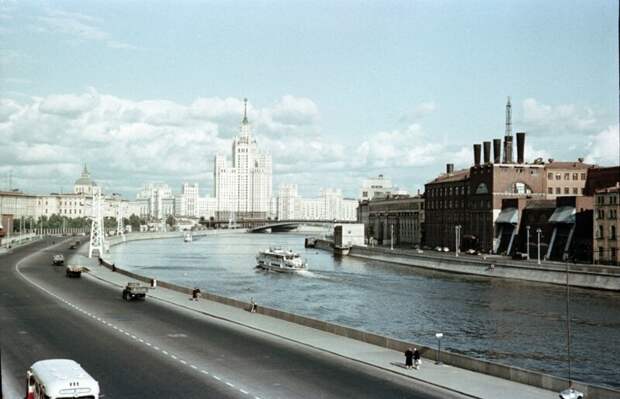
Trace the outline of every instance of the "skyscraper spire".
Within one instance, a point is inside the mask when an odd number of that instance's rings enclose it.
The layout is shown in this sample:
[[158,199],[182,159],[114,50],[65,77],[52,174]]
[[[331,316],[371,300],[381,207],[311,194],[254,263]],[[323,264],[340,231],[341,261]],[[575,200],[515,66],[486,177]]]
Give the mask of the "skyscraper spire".
[[244,117],[242,122],[243,124],[247,124],[249,123],[247,117],[247,98],[244,98]]
[[507,99],[506,110],[506,127],[505,136],[512,136],[512,132],[511,113],[511,104],[510,97],[509,95]]

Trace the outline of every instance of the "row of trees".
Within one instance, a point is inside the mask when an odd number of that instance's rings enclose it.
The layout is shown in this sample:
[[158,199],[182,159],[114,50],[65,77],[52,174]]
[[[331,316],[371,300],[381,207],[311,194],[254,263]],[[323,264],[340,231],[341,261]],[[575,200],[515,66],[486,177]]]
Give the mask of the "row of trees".
[[[29,217],[18,219],[14,219],[13,224],[13,232],[18,233],[21,231],[33,230],[38,228],[49,229],[75,228],[82,229],[86,229],[90,228],[91,220],[85,217],[79,217],[71,218],[55,214],[50,216],[42,216],[38,218]],[[132,226],[132,231],[139,231],[141,225],[146,224],[146,220],[134,214],[127,218],[123,218],[124,226]],[[117,219],[114,217],[104,217],[104,228],[107,230],[117,228]]]

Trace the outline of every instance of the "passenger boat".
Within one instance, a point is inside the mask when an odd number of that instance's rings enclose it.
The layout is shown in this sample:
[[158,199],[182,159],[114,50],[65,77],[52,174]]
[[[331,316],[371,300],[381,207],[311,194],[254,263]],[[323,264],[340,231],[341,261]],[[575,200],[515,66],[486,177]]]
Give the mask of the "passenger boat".
[[291,250],[285,250],[278,248],[271,248],[267,250],[260,251],[256,257],[257,263],[257,268],[279,272],[295,272],[307,269],[307,263],[302,259],[298,253],[295,253]]

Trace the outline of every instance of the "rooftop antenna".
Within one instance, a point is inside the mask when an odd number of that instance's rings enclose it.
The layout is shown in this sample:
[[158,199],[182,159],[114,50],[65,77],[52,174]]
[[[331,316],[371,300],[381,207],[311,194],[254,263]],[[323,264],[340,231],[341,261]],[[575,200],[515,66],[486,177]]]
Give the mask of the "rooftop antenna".
[[512,132],[511,111],[511,103],[510,96],[507,97],[506,112],[506,127],[505,136],[512,136]]

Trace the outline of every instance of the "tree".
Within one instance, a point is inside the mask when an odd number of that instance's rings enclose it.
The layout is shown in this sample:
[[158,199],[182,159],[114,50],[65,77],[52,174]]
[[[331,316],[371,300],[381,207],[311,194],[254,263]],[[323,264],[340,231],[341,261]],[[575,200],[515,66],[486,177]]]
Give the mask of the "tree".
[[166,220],[166,224],[172,227],[174,227],[176,224],[176,220],[173,215],[169,215]]

